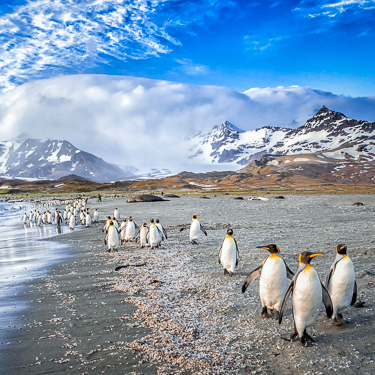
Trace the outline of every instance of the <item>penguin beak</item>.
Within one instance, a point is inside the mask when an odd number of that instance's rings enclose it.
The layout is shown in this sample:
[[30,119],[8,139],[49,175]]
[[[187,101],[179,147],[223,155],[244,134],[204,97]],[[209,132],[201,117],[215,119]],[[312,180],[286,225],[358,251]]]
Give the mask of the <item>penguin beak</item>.
[[261,248],[262,249],[269,250],[269,247],[265,246],[258,246],[255,248]]
[[315,253],[317,254],[312,254],[308,256],[311,258],[313,258],[320,255],[324,255],[324,253]]

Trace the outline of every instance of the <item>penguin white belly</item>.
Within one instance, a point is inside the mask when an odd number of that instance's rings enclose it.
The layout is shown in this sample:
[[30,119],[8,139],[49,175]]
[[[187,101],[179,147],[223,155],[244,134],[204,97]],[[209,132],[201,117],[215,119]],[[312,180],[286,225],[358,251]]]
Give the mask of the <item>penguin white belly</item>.
[[262,302],[262,306],[265,306],[270,309],[275,309],[279,311],[284,297],[286,293],[288,285],[287,284],[287,273],[285,264],[283,260],[280,256],[275,255],[271,255],[266,261],[263,266],[260,277],[259,285],[260,297]]
[[[165,237],[163,231],[162,225],[159,223],[160,224],[156,223],[155,225],[156,225],[160,232],[159,235],[161,237],[161,241],[164,241],[165,239]],[[160,234],[161,232],[161,236]]]
[[355,277],[354,268],[352,262],[348,256],[339,261],[336,265],[335,271],[332,276],[328,286],[328,291],[331,297],[332,302],[333,306],[333,318],[337,316],[337,314],[345,310],[350,304],[352,300],[354,287]]
[[126,229],[125,239],[128,240],[133,240],[135,236],[135,227],[133,223],[128,223]]
[[140,236],[140,244],[143,248],[143,246],[147,246],[147,229],[141,229]]
[[98,221],[99,215],[96,211],[94,214],[94,220],[95,222]]
[[86,218],[86,225],[87,227],[91,226],[91,216],[87,215]]
[[108,230],[108,234],[107,239],[108,250],[111,250],[112,248],[116,249],[118,248],[119,240],[118,233],[115,227],[114,226],[110,226]]
[[116,209],[114,212],[114,216],[116,219],[117,221],[119,218],[119,213]]
[[220,259],[221,263],[226,270],[233,273],[235,269],[236,263],[236,256],[237,258],[236,249],[236,245],[234,239],[231,237],[226,237],[224,241],[221,252],[221,257]]
[[293,311],[296,328],[300,337],[302,337],[304,330],[315,322],[319,313],[319,309],[322,302],[322,287],[316,271],[313,267],[308,266],[298,275],[293,292]]
[[197,240],[199,238],[200,232],[200,224],[198,220],[193,220],[192,224],[191,222],[190,233],[190,241]]
[[155,225],[151,225],[150,227],[149,236],[149,242],[151,247],[153,247],[158,246],[161,242],[159,231]]

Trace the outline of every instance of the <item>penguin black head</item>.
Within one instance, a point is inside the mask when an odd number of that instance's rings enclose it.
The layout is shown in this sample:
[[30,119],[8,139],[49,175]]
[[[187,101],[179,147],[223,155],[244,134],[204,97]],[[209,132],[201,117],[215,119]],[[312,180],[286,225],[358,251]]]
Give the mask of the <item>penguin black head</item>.
[[116,218],[114,216],[112,220],[115,221],[116,221]]
[[159,219],[156,219],[155,222],[158,223],[159,223]]
[[337,254],[344,255],[346,255],[347,250],[347,246],[344,244],[339,244],[337,247],[336,252],[337,250]]
[[154,223],[154,219],[150,219],[150,223]]
[[147,228],[145,227],[147,227],[147,223],[143,223],[143,227]]
[[196,218],[200,215],[193,215],[192,218],[194,219],[198,219]]
[[113,221],[109,221],[111,222],[108,224],[113,225]]
[[299,262],[305,264],[310,264],[311,260],[315,257],[324,254],[322,253],[316,253],[308,252],[304,252],[300,254],[298,260],[299,258]]
[[274,244],[268,244],[270,245],[262,246],[257,246],[257,248],[261,248],[267,250],[272,254],[276,254],[280,252],[280,250],[278,246]]
[[233,234],[233,229],[229,228],[228,230],[227,228],[227,235],[232,236]]
[[130,215],[129,219],[130,223],[132,221],[132,217]]
[[111,217],[109,216],[106,217],[108,218],[106,219],[111,220]]

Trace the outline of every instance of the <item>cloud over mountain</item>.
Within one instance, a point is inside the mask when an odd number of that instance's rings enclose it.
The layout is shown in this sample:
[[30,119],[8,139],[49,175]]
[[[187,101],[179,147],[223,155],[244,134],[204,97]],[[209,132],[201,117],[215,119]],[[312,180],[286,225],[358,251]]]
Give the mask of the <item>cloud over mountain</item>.
[[73,143],[77,147],[92,153],[108,162],[123,165],[133,165],[139,169],[164,168],[192,169],[185,161],[190,152],[184,149],[184,139],[200,131],[205,132],[211,130],[213,126],[227,120],[245,131],[268,125],[295,127],[301,125],[323,105],[333,110],[345,113],[349,117],[371,121],[375,121],[375,97],[355,98],[339,96],[305,87],[254,88],[242,93],[221,87],[188,85],[172,82],[129,77],[94,75],[74,75],[30,82],[5,93],[0,96],[0,140],[5,140],[26,132],[33,138],[45,138],[66,140]]

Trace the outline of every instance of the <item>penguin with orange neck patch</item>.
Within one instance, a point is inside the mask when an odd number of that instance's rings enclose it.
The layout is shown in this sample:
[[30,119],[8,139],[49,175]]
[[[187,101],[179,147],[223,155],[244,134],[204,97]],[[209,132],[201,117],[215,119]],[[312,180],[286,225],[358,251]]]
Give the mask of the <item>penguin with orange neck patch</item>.
[[312,337],[306,333],[306,328],[314,324],[317,318],[322,301],[325,305],[327,317],[331,318],[333,311],[332,301],[328,292],[321,282],[315,269],[309,264],[314,257],[321,255],[321,253],[304,252],[299,255],[299,265],[297,271],[290,284],[286,293],[281,307],[279,319],[279,324],[281,324],[283,315],[288,297],[292,292],[292,298],[294,325],[295,331],[291,336],[291,340],[298,335],[303,346],[307,346],[309,341],[313,341]]
[[[248,275],[242,287],[242,292],[244,293],[251,282],[258,276],[260,276],[259,287],[259,291],[262,307],[261,317],[265,318],[270,317],[275,313],[274,317],[278,320],[280,307],[288,287],[287,282],[287,278],[292,279],[294,274],[289,268],[285,261],[282,257],[278,246],[274,244],[270,244],[266,246],[259,246],[256,248],[261,248],[269,251],[270,255],[263,263]],[[270,310],[270,315],[268,311],[268,310]]]
[[233,235],[233,230],[228,228],[226,237],[223,241],[221,247],[219,251],[219,264],[222,264],[224,268],[224,275],[229,274],[229,277],[233,275],[235,268],[238,264],[239,260],[239,252],[237,243]]
[[341,313],[343,311],[350,305],[354,305],[357,297],[357,285],[355,279],[355,274],[353,264],[351,260],[347,255],[347,246],[343,244],[338,244],[336,251],[336,257],[332,265],[326,281],[326,286],[331,298],[333,306],[333,313],[332,318],[335,324],[340,325],[345,322]]

